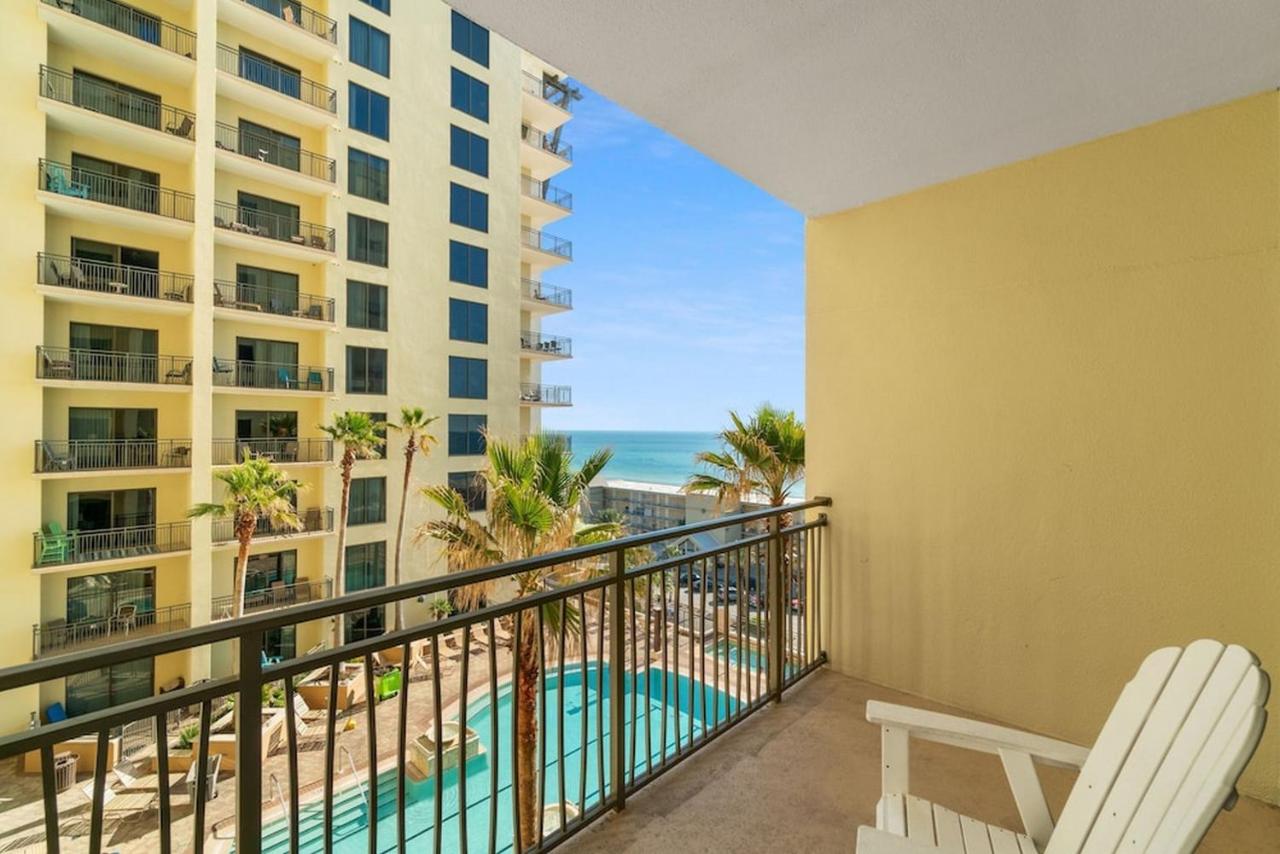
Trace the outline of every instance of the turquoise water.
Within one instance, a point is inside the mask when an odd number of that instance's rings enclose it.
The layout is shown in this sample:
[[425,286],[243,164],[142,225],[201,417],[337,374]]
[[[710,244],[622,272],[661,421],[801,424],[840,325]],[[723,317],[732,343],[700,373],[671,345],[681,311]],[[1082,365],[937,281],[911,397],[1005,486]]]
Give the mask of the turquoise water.
[[[600,802],[602,781],[607,788],[610,771],[608,666],[589,665],[584,676],[581,663],[564,668],[564,767],[559,761],[560,732],[558,710],[561,686],[556,671],[548,673],[544,703],[551,713],[539,717],[547,722],[545,804],[560,803],[560,774],[564,774],[565,800],[574,804],[584,799],[587,809]],[[646,771],[646,749],[653,767],[660,761],[665,740],[669,757],[674,754],[677,737],[688,745],[690,726],[698,739],[708,726],[736,711],[737,701],[705,684],[668,672],[666,715],[661,698],[663,670],[651,667],[646,677],[636,674],[624,698],[628,712],[627,739],[635,738],[636,772]],[[467,709],[467,724],[477,731],[485,753],[468,758],[465,781],[468,849],[488,851],[491,780],[496,766],[498,787],[496,835],[498,851],[511,851],[513,834],[511,686],[509,682],[499,688],[497,703],[497,759],[492,740],[493,710],[487,701]],[[335,794],[334,852],[366,852],[368,847],[368,811],[360,786]],[[410,850],[430,848],[434,838],[435,780],[408,781],[406,793],[407,841]],[[396,772],[388,771],[378,779],[377,850],[396,850]],[[454,767],[443,774],[442,830],[443,852],[460,851],[459,771]],[[305,852],[323,851],[323,810],[317,801],[300,809],[300,848]],[[270,854],[288,851],[288,825],[280,819],[263,828],[263,849]],[[636,703],[634,734],[630,719],[633,690]],[[602,680],[603,691],[597,693],[597,679]],[[598,722],[603,721],[603,743]]]
[[[724,660],[726,656],[726,647],[728,652],[728,659],[730,666],[737,667],[742,657],[742,647],[735,641],[721,640],[717,643],[708,644],[706,648],[706,654]],[[764,665],[764,660],[760,653],[754,648],[749,648],[747,656],[747,665],[752,671],[761,669]]]
[[695,469],[694,456],[700,451],[717,449],[719,445],[714,433],[698,432],[593,431],[571,431],[573,454],[578,461],[602,447],[611,447],[615,454],[604,473],[607,478],[636,480],[681,486]]

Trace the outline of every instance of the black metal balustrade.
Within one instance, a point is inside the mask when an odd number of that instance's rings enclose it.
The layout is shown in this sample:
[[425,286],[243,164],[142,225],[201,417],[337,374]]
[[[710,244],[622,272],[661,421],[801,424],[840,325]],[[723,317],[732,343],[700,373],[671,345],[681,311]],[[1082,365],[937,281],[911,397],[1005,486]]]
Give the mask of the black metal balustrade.
[[[111,600],[108,607],[88,607],[87,611],[104,615],[73,620],[53,620],[33,625],[32,658],[65,653],[88,646],[181,630],[190,627],[190,603],[156,608],[149,600],[154,594],[147,594],[147,601],[127,602]],[[73,598],[67,602],[69,611],[78,604],[101,605],[88,602],[78,603]],[[101,600],[108,597],[99,596],[93,598]]]
[[[334,510],[329,507],[306,508],[297,512],[301,527],[295,528],[274,522],[267,518],[259,518],[254,538],[282,536],[328,532],[333,531],[334,519]],[[234,519],[216,519],[212,526],[212,541],[219,544],[232,542],[236,540]]]
[[541,149],[562,159],[567,162],[572,162],[573,156],[572,146],[566,143],[561,142],[557,134],[548,134],[525,123],[522,127],[522,141]]
[[565,239],[554,236],[542,231],[525,227],[521,231],[521,240],[524,245],[535,250],[551,254],[570,260],[572,259],[572,243]]
[[570,338],[563,336],[549,335],[534,331],[525,330],[521,332],[520,343],[522,351],[553,357],[561,357],[566,358],[572,356],[572,343]]
[[50,192],[188,222],[194,222],[194,196],[141,181],[126,179],[40,158],[39,162],[38,188]]
[[218,121],[215,127],[215,146],[219,149],[230,151],[263,162],[331,183],[336,182],[336,161],[332,158],[297,147],[282,144],[278,138],[266,135]]
[[174,385],[190,385],[192,378],[192,361],[190,357],[46,346],[36,347],[37,366],[36,378],[93,382],[117,382]]
[[550,285],[533,279],[522,279],[522,292],[525,299],[545,303],[562,308],[572,308],[572,289]]
[[310,34],[317,36],[333,44],[337,44],[337,26],[336,21],[295,0],[243,0],[249,5],[267,12],[280,18],[287,23],[294,24]]
[[112,0],[43,0],[44,3],[187,58],[194,59],[196,55],[196,34],[153,15]]
[[[301,579],[292,584],[276,582],[267,588],[245,592],[244,614],[326,599],[332,595],[332,580],[326,578],[320,581],[312,581]],[[211,601],[211,617],[215,620],[231,619],[234,612],[234,594],[214,597]]]
[[562,385],[546,385],[530,383],[521,383],[520,399],[522,403],[567,406],[572,404],[571,387]]
[[195,140],[195,114],[163,103],[159,99],[146,97],[126,88],[84,76],[79,76],[41,64],[40,69],[40,95],[47,98],[154,130],[160,130],[183,139]]
[[213,383],[217,386],[231,386],[245,388],[319,392],[332,392],[334,375],[333,368],[284,363],[222,359],[214,357],[213,362]]
[[540,181],[524,174],[521,178],[521,190],[524,195],[535,200],[544,201],[568,211],[572,211],[573,201],[572,194],[546,181]]
[[136,558],[190,549],[190,522],[182,522],[136,524],[112,528],[82,531],[78,530],[63,531],[59,525],[52,523],[33,535],[34,551],[33,566],[37,568],[108,560]]
[[278,463],[287,464],[331,462],[334,458],[332,439],[324,438],[272,437],[274,438],[213,439],[212,465],[232,465],[240,463],[250,456],[264,457]]
[[298,245],[333,253],[335,245],[335,229],[268,212],[240,206],[227,202],[215,201],[215,227],[236,232]]
[[37,283],[72,290],[111,295],[161,299],[176,302],[191,303],[194,279],[192,275],[42,252],[37,254]]
[[220,280],[214,280],[214,306],[261,313],[265,313],[330,323],[334,321],[334,299],[294,291],[268,287],[255,284]]
[[41,473],[77,472],[118,469],[144,469],[189,468],[191,459],[191,439],[92,439],[54,440],[46,439],[35,441],[35,472]]
[[217,64],[219,70],[333,114],[337,113],[337,94],[335,90],[281,66],[273,64],[224,44],[218,44]]
[[[210,773],[210,723],[235,701],[234,846],[239,854],[274,850],[313,851],[333,843],[387,850],[412,842],[439,852],[452,845],[523,851],[553,849],[768,704],[827,661],[823,627],[824,537],[829,500],[821,498],[401,584],[294,605],[0,670],[0,694],[119,664],[233,641],[239,656],[232,675],[0,737],[0,760],[38,750],[43,781],[44,837],[55,852],[61,832],[85,834],[89,851],[101,846],[108,774],[106,742],[114,728],[152,720],[158,733],[171,733],[170,716],[188,708],[198,733],[177,747],[190,747],[191,821],[197,841],[228,846],[230,833],[211,840],[206,805],[220,781]],[[453,592],[477,585],[510,592],[519,577],[523,595],[493,594],[482,607],[281,660],[267,656],[266,636],[305,623],[320,624],[416,601],[443,601]],[[99,741],[86,823],[79,815],[62,825],[55,781],[55,745],[86,735]],[[174,846],[170,786],[156,791],[158,850]],[[724,544],[685,555],[669,555],[669,544],[714,531]],[[364,768],[337,742],[338,731],[363,726]],[[173,745],[163,736],[154,743],[153,766],[161,781],[170,778]],[[299,755],[304,748],[323,752],[317,781],[301,779]],[[410,711],[428,713],[425,731],[409,729]],[[456,720],[444,721],[445,693],[457,698]],[[395,704],[394,715],[377,715],[378,697]],[[410,808],[428,790],[435,810]],[[515,784],[518,766],[529,773],[530,788]],[[533,737],[517,745],[511,733],[523,730]],[[521,801],[533,790],[539,799],[536,809]],[[534,704],[526,719],[516,696]]]

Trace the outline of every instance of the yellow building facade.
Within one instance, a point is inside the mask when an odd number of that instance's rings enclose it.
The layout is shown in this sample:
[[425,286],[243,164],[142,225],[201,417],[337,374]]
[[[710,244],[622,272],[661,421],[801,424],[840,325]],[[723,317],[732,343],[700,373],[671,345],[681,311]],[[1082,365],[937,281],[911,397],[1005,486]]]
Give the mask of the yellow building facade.
[[[0,60],[3,70],[0,190],[9,205],[0,242],[0,269],[8,283],[0,377],[10,422],[0,446],[10,505],[0,537],[6,595],[0,609],[0,667],[147,632],[177,631],[226,616],[235,552],[227,523],[185,517],[191,505],[221,497],[215,472],[236,462],[245,447],[273,458],[300,482],[301,533],[260,532],[253,548],[249,607],[266,607],[332,594],[337,556],[333,533],[340,489],[335,450],[319,429],[335,413],[355,409],[394,419],[404,404],[435,414],[439,448],[415,466],[416,483],[463,483],[482,466],[480,429],[511,437],[539,431],[542,407],[571,403],[568,388],[543,384],[543,366],[571,355],[570,341],[542,330],[543,319],[572,307],[571,294],[554,286],[554,268],[571,260],[573,247],[543,230],[570,212],[573,198],[548,181],[572,163],[561,134],[573,102],[557,71],[435,1],[319,0],[313,7],[289,0],[22,0],[7,10]],[[226,672],[228,651],[217,649],[98,674],[5,699],[0,729],[11,731],[57,702],[72,714]],[[388,459],[358,462],[347,554],[347,589],[389,582],[403,466],[394,431]],[[268,640],[273,655],[300,653],[328,637],[329,626],[310,625]],[[442,571],[429,549],[405,546],[407,579]],[[350,631],[379,632],[385,615],[348,617]],[[406,525],[421,523],[428,511],[411,495]]]

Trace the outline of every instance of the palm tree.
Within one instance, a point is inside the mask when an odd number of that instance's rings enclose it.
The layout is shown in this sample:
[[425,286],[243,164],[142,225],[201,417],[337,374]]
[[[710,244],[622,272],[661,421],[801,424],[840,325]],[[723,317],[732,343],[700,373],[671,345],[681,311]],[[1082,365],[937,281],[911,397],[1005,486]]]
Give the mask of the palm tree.
[[709,470],[692,474],[682,488],[687,493],[714,493],[721,505],[735,503],[752,494],[763,495],[770,506],[779,507],[785,503],[791,491],[804,476],[805,462],[805,427],[792,410],[785,412],[764,403],[745,422],[734,410],[729,413],[732,426],[717,434],[722,446],[720,450],[699,452],[694,459]]
[[302,523],[297,514],[294,499],[300,487],[299,482],[289,478],[268,459],[250,454],[246,448],[244,462],[214,476],[225,485],[225,498],[220,502],[195,504],[188,512],[188,517],[208,517],[233,520],[234,532],[239,545],[233,587],[233,619],[243,616],[249,552],[252,540],[261,520],[274,527],[301,529]]
[[[415,455],[420,451],[425,457],[438,439],[426,430],[439,416],[426,416],[424,410],[420,407],[403,406],[399,423],[388,423],[390,427],[404,432],[406,436],[403,452],[405,461],[402,494],[399,510],[396,537],[393,574],[393,585],[398,585],[401,580],[401,560],[404,525],[412,467]],[[395,608],[394,628],[398,630],[404,628],[403,603],[397,601]]]
[[[572,455],[560,441],[533,434],[520,443],[487,437],[487,468],[480,476],[487,490],[489,505],[487,523],[478,522],[472,515],[463,496],[450,486],[429,486],[421,491],[426,498],[445,512],[444,519],[427,521],[416,530],[416,539],[441,541],[450,571],[461,571],[552,552],[618,535],[617,523],[582,524],[580,512],[588,486],[613,457],[610,449],[597,450],[576,471],[572,466]],[[516,669],[518,677],[516,744],[516,777],[520,802],[519,851],[536,845],[537,816],[542,801],[537,788],[536,762],[538,733],[537,708],[541,671],[538,652],[546,640],[538,634],[537,622],[532,614],[523,616],[516,644]],[[543,606],[541,614],[548,636],[558,639],[562,613],[570,636],[582,617],[568,604]],[[551,567],[514,575],[516,599],[547,589]],[[457,596],[464,608],[488,599],[493,584],[462,587]]]
[[[336,569],[334,582],[335,596],[343,596],[345,569],[345,540],[348,517],[350,487],[355,460],[374,457],[385,441],[379,434],[382,425],[363,412],[347,411],[342,413],[335,413],[330,424],[320,425],[320,429],[344,448],[339,463],[342,482],[341,497],[338,524]],[[333,623],[333,645],[335,649],[341,642],[341,616]]]

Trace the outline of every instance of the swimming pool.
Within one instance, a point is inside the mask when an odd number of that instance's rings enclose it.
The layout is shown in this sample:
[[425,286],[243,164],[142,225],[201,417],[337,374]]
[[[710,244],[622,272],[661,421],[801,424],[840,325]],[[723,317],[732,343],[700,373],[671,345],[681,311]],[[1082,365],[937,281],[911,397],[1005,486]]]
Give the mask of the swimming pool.
[[[566,664],[564,676],[564,767],[559,766],[559,707],[561,686],[556,668],[549,669],[545,690],[546,726],[546,805],[560,804],[560,773],[564,774],[565,800],[576,805],[582,795],[588,810],[600,802],[600,780],[608,784],[610,770],[608,665],[601,668],[602,692],[597,692],[597,665],[589,665],[584,676],[581,664]],[[737,700],[682,675],[666,674],[668,699],[665,717],[661,698],[663,670],[651,667],[646,676],[637,673],[625,692],[628,744],[633,736],[630,720],[632,691],[636,699],[635,760],[637,775],[646,772],[646,748],[656,767],[666,741],[668,756],[673,755],[677,736],[686,745],[691,724],[696,739],[711,725],[737,709]],[[466,724],[478,732],[484,754],[468,758],[465,778],[467,839],[470,850],[488,850],[491,778],[495,767],[491,728],[493,711],[487,699],[469,705]],[[498,727],[497,759],[498,789],[496,836],[498,851],[511,851],[513,830],[511,683],[499,686],[497,701]],[[368,811],[362,787],[354,786],[334,794],[334,852],[363,852],[368,850]],[[431,845],[434,833],[435,782],[407,780],[406,788],[407,844]],[[378,783],[377,850],[394,852],[397,842],[396,771],[381,774]],[[459,770],[453,767],[443,773],[442,830],[443,852],[459,851]],[[318,801],[303,806],[299,813],[300,851],[323,851],[323,804]],[[263,827],[263,850],[269,854],[288,852],[289,823],[282,818]],[[586,740],[582,738],[584,715],[586,720]]]
[[[742,647],[739,642],[730,640],[721,640],[717,642],[708,643],[705,648],[706,655],[718,658],[723,661],[726,657],[726,648],[729,664],[734,667],[738,666],[742,658]],[[765,660],[761,653],[753,647],[749,647],[747,654],[747,664],[750,670],[761,670],[765,665]]]

